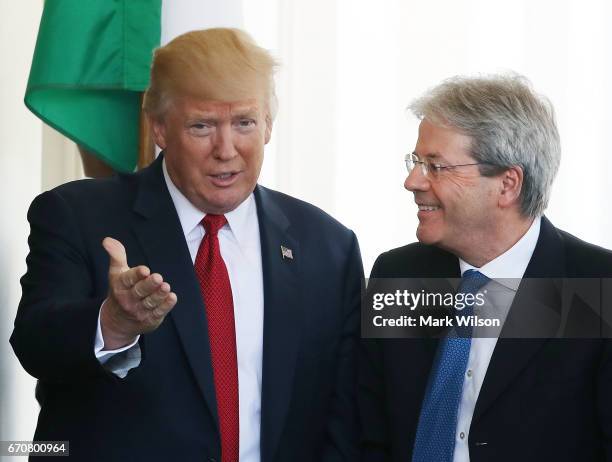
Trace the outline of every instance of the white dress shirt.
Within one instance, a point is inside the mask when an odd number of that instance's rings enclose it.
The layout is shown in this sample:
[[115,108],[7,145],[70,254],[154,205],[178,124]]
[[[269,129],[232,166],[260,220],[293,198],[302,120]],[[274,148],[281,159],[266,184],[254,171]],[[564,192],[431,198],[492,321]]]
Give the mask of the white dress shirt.
[[[486,307],[494,311],[492,316],[501,320],[502,324],[506,317],[515,295],[535,248],[539,236],[541,220],[539,216],[533,222],[530,228],[517,243],[503,254],[479,268],[475,268],[463,260],[459,259],[461,274],[470,269],[475,269],[491,279],[482,289],[487,291],[486,300]],[[475,328],[470,351],[457,418],[456,437],[453,462],[469,462],[469,455],[468,436],[475,407],[491,358],[497,342],[497,337],[487,338],[482,337],[487,333],[480,332]],[[479,311],[475,306],[475,315]]]
[[[260,429],[264,306],[263,277],[259,228],[256,206],[253,193],[248,198],[235,209],[225,214],[228,223],[219,230],[218,235],[221,255],[227,267],[233,297],[237,351],[239,394],[239,432],[240,462],[260,462]],[[194,263],[201,242],[205,234],[201,221],[205,214],[198,209],[178,190],[169,177],[164,159],[162,168],[167,187],[178,215],[189,250],[191,258]],[[96,357],[104,364],[108,365],[111,359],[116,353],[127,351],[125,359],[112,366],[109,370],[121,377],[125,377],[130,368],[138,366],[140,359],[140,349],[137,342],[119,350],[103,351],[104,345],[98,320],[98,330],[95,347]]]

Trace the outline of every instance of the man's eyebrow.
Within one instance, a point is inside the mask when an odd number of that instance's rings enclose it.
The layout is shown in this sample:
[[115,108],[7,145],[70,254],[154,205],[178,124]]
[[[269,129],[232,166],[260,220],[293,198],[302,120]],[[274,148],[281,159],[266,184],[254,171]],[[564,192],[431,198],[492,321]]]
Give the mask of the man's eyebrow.
[[419,159],[424,158],[430,159],[433,160],[440,160],[438,159],[444,160],[444,158],[440,153],[434,152],[427,153],[423,155],[419,155],[415,150],[414,153]]
[[232,117],[244,117],[246,116],[253,117],[257,115],[258,109],[257,107],[253,106],[250,107],[238,108],[237,109],[232,111],[231,114]]
[[217,117],[215,114],[206,112],[195,112],[187,115],[186,120],[191,121],[189,122],[198,121],[213,121],[217,119]]

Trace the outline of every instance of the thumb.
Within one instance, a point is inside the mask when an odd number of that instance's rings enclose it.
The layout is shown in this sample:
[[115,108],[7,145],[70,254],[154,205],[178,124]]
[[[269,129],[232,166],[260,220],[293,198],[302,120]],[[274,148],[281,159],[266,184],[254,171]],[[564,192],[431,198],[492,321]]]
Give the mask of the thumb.
[[116,274],[123,272],[129,269],[127,262],[127,257],[125,249],[122,243],[115,239],[107,237],[102,241],[102,245],[109,255],[110,259],[109,266],[109,273]]

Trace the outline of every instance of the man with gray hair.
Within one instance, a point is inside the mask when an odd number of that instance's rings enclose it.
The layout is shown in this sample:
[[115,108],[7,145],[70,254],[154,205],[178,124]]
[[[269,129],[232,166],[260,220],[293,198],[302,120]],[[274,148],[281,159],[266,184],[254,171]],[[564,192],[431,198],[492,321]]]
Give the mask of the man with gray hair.
[[[444,334],[400,339],[364,339],[362,348],[359,398],[363,430],[362,449],[364,461],[466,462],[471,461],[612,461],[612,348],[609,340],[601,338],[562,339],[528,330],[534,326],[532,306],[521,297],[530,278],[608,278],[612,276],[612,252],[590,244],[554,227],[543,215],[560,161],[560,144],[551,103],[535,93],[524,77],[512,75],[469,78],[459,76],[446,81],[415,101],[409,108],[421,121],[415,150],[405,157],[408,173],[404,187],[413,193],[418,212],[417,242],[382,254],[375,262],[370,278],[461,278],[457,293],[483,293],[494,284],[500,289],[494,303],[502,326],[499,338],[478,337],[476,329],[463,337],[451,329]],[[548,314],[557,314],[561,304],[553,305]],[[516,325],[525,327],[507,334]]]

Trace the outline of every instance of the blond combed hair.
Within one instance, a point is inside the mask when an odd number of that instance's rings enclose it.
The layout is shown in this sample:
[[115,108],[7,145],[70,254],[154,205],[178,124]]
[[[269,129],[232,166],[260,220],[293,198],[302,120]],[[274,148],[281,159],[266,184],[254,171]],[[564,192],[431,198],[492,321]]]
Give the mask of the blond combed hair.
[[246,32],[230,28],[214,28],[188,32],[177,37],[166,45],[155,50],[153,59],[150,84],[144,95],[143,108],[149,116],[158,120],[163,118],[174,100],[183,97],[189,97],[206,100],[230,102],[262,97],[268,117],[274,118],[277,104],[274,88],[274,73],[277,63],[268,51],[258,46]]

